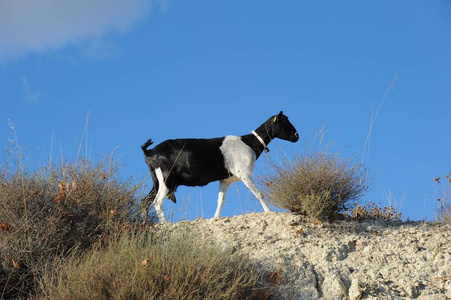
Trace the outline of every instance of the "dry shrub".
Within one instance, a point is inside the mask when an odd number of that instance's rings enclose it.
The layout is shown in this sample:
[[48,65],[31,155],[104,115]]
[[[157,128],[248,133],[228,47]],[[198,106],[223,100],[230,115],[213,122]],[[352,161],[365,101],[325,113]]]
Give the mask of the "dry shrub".
[[[436,192],[438,204],[438,208],[437,219],[442,222],[446,223],[451,224],[451,172],[445,176],[445,180],[443,180],[439,177],[435,178],[435,182],[438,184],[438,188],[436,188]],[[441,181],[445,181],[444,183]]]
[[355,220],[370,219],[382,219],[386,221],[400,221],[404,216],[395,208],[391,205],[384,207],[379,206],[382,205],[370,201],[364,205],[357,204],[354,208],[350,209],[347,215],[351,218]]
[[207,245],[196,237],[185,233],[158,235],[152,234],[151,229],[132,234],[122,234],[117,243],[111,243],[106,247],[94,249],[82,258],[75,255],[61,262],[56,272],[46,274],[41,282],[43,293],[40,298],[51,299],[174,299],[257,299],[263,295],[268,295],[268,290],[257,287],[261,275],[256,268],[231,250],[225,250],[212,245]]
[[293,160],[288,160],[280,166],[275,166],[273,172],[263,178],[263,190],[267,197],[271,200],[273,205],[315,218],[332,218],[335,214],[347,209],[348,203],[352,201],[357,201],[364,193],[367,189],[365,182],[364,169],[359,165],[353,165],[349,160],[340,158],[337,154],[331,154],[324,151],[311,154],[295,156]]
[[56,257],[63,256],[75,249],[82,252],[98,241],[104,239],[112,232],[130,220],[133,210],[139,184],[132,183],[131,179],[124,181],[120,178],[118,163],[107,159],[96,162],[81,159],[75,163],[62,163],[32,170],[23,164],[23,158],[19,155],[16,161],[5,160],[0,172],[0,298],[23,298],[34,294],[43,269],[49,266]]

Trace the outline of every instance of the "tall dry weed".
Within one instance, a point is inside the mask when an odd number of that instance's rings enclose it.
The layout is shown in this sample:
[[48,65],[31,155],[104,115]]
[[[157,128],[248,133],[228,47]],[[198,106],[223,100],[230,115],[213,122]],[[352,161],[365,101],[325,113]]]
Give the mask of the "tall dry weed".
[[434,179],[437,185],[435,192],[437,197],[438,207],[437,216],[437,220],[446,223],[451,224],[451,172],[442,178],[438,177]]
[[119,162],[107,158],[94,162],[81,158],[76,162],[61,162],[60,164],[34,168],[28,166],[19,147],[14,157],[9,151],[0,167],[0,298],[24,298],[34,294],[42,271],[50,265],[56,257],[62,257],[74,250],[83,251],[91,248],[93,244],[107,238],[109,234],[130,221],[135,209],[134,205],[140,188],[140,183],[135,183],[130,179],[125,180],[121,179]]

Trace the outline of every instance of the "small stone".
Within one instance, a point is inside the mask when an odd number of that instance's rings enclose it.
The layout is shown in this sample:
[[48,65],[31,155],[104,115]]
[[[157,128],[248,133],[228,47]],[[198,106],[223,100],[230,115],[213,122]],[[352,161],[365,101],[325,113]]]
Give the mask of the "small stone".
[[348,294],[348,290],[341,277],[338,273],[335,272],[325,278],[323,283],[322,285],[322,289],[323,295],[325,299],[346,299]]
[[362,291],[359,286],[359,281],[357,278],[353,278],[355,279],[352,279],[351,285],[349,289],[349,299],[352,300],[360,300],[362,297]]

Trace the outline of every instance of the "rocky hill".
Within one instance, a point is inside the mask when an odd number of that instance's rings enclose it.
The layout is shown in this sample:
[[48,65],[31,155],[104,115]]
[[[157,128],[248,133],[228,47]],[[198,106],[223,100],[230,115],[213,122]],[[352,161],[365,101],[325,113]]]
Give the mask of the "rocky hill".
[[382,221],[336,221],[332,223],[318,223],[305,222],[301,216],[288,213],[252,213],[250,214],[216,220],[207,220],[201,219],[163,225],[159,227],[170,231],[187,230],[211,243],[215,243],[226,249],[238,251],[268,271],[269,280],[281,295],[286,299],[451,299],[451,226],[436,223],[416,222],[389,223]]

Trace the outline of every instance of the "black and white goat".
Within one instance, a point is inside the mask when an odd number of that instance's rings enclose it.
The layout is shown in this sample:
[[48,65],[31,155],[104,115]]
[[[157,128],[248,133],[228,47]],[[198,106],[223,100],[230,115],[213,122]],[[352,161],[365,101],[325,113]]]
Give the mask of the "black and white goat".
[[149,167],[153,181],[153,187],[149,194],[142,200],[141,207],[144,219],[147,220],[150,203],[155,202],[155,209],[160,222],[166,222],[162,207],[165,198],[171,199],[175,204],[176,200],[174,193],[179,185],[192,186],[203,186],[214,181],[220,181],[217,207],[214,218],[219,218],[227,190],[231,183],[241,180],[260,202],[265,212],[271,211],[264,200],[261,192],[257,189],[252,176],[255,162],[264,150],[269,151],[267,146],[275,137],[297,143],[299,137],[298,133],[282,111],[277,115],[273,116],[250,134],[242,136],[230,136],[208,139],[182,139],[166,140],[148,151],[147,148],[153,143],[150,139],[141,147],[144,153],[146,162]]

